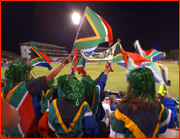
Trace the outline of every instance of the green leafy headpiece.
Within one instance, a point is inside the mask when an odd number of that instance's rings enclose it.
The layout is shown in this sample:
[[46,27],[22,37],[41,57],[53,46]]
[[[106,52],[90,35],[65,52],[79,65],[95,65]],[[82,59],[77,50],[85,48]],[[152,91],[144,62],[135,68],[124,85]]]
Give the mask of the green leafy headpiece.
[[87,92],[87,96],[90,97],[94,94],[92,93],[95,93],[96,89],[96,85],[94,81],[89,77],[83,77],[81,80],[81,81],[83,84],[85,88],[85,92]]
[[53,77],[48,83],[48,87],[51,88],[52,88],[54,83],[55,83],[55,79]]
[[83,96],[85,96],[84,94],[85,90],[82,83],[75,77],[74,76],[62,75],[61,76],[57,78],[58,86],[60,86],[62,92],[62,96],[64,100],[66,99],[74,102],[76,106],[80,106],[82,104],[82,100],[86,97]]
[[130,87],[128,91],[128,96],[132,95],[132,91],[133,92],[133,96],[137,95],[138,93],[139,95],[139,101],[143,96],[143,98],[145,97],[146,98],[145,102],[147,102],[150,98],[151,100],[151,102],[154,103],[155,91],[155,80],[153,74],[151,70],[147,68],[140,68],[135,70],[134,70],[130,72],[128,79],[130,83]]
[[11,63],[10,67],[6,69],[5,73],[5,77],[8,81],[8,86],[9,84],[11,88],[12,86],[12,85],[21,81],[27,80],[25,79],[27,78],[29,73],[32,69],[34,66],[29,65],[24,62],[20,61],[15,61]]

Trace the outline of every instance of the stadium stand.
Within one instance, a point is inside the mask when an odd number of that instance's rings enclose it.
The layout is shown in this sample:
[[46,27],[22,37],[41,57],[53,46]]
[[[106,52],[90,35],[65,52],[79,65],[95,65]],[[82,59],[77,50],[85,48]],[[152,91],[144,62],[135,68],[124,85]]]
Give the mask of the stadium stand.
[[30,46],[32,43],[35,47],[36,45],[36,48],[45,54],[50,57],[52,63],[53,62],[61,62],[65,59],[64,58],[68,56],[68,50],[67,52],[66,47],[63,47],[52,44],[45,43],[33,41],[29,41],[31,42],[20,43],[21,53],[21,57],[24,58],[31,59],[30,50]]

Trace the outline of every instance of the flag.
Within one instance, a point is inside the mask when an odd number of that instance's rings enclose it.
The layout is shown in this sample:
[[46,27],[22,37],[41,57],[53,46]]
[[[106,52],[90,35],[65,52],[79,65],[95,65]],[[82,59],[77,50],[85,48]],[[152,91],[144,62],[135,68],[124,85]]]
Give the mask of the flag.
[[162,52],[160,52],[152,48],[153,49],[144,51],[141,47],[140,42],[139,44],[139,40],[137,40],[134,42],[134,46],[138,53],[139,54],[144,57],[152,61],[153,62],[154,62],[160,59],[165,57],[165,54]]
[[93,11],[88,7],[86,7],[85,12],[80,23],[76,38],[75,40],[74,47],[75,48],[84,52],[94,51],[100,43],[109,42],[109,46],[112,45],[113,42],[113,38],[111,26],[100,16]]
[[50,63],[50,58],[48,56],[41,52],[37,50],[37,48],[32,44],[30,45],[31,49],[31,57],[32,65],[34,66],[38,66],[47,67],[50,71],[52,68],[49,63]]
[[105,69],[106,67],[106,69],[110,68],[110,71],[113,72],[114,72],[114,71],[111,66],[111,61],[106,61]]
[[78,75],[79,74],[84,77],[87,73],[86,73],[85,69],[85,65],[86,61],[84,57],[81,55],[80,56],[78,59],[76,67],[76,71],[78,71]]
[[116,46],[117,45],[115,50],[114,53],[112,61],[112,63],[115,63],[122,66],[126,68],[127,66],[126,67],[127,59],[125,55],[123,55],[121,54],[125,52],[124,51],[120,43],[120,41],[118,38],[117,42]]
[[150,60],[141,56],[142,55],[136,54],[138,53],[125,52],[124,54],[128,56],[128,61],[127,65],[126,78],[128,81],[128,76],[131,71],[135,69],[142,68],[147,68],[151,69],[152,72],[154,77],[156,83],[160,84],[164,85],[164,88],[167,89],[166,86],[168,84],[167,73],[167,67],[161,64],[160,64],[153,62]]
[[72,64],[71,69],[72,73],[71,71],[71,75],[75,75],[75,73],[74,73],[76,70],[77,59],[77,55],[78,49],[75,48],[74,53]]
[[88,52],[85,53],[81,51],[81,53],[86,60],[95,61],[99,61],[112,60],[114,53],[115,50],[117,46],[117,43],[115,44],[111,47],[105,51],[103,52],[93,52],[90,54],[86,53]]

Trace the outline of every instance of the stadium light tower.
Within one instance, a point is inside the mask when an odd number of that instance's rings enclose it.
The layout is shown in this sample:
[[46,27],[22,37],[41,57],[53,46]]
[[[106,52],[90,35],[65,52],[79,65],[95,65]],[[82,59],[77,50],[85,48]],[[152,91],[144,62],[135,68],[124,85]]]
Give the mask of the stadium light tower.
[[77,25],[79,24],[80,20],[80,15],[79,14],[75,12],[74,14],[73,12],[72,19],[73,21],[76,26],[76,34],[77,32]]

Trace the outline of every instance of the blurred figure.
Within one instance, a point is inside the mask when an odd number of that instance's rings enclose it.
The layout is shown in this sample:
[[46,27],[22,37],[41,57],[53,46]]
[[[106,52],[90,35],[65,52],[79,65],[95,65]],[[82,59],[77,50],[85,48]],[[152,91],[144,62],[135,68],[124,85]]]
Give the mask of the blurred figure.
[[9,129],[13,128],[19,123],[20,119],[20,117],[17,111],[14,106],[10,105],[8,105],[8,104],[1,96],[1,138],[9,138],[8,134],[6,132],[7,129]]
[[10,129],[14,127],[19,123],[20,119],[20,117],[17,111],[14,106],[10,105],[1,97],[1,129]]

